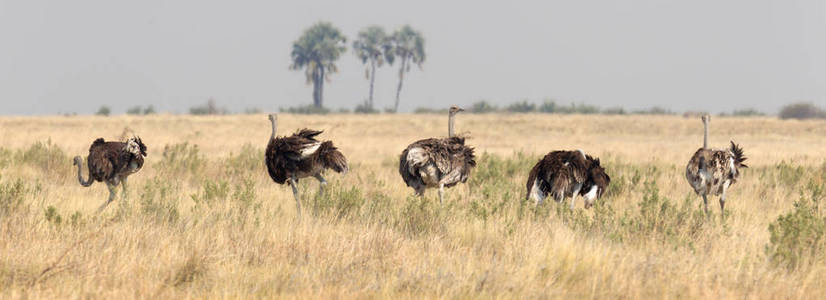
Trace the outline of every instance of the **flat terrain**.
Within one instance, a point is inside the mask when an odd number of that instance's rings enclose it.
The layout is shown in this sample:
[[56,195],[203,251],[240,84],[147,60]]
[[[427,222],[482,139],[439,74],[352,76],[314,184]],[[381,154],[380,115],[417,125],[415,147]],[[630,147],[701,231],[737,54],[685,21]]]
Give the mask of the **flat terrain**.
[[[442,207],[434,190],[419,200],[398,176],[398,155],[411,141],[447,134],[447,115],[279,115],[280,136],[304,127],[325,130],[320,138],[334,141],[351,163],[348,175],[326,173],[331,187],[322,195],[314,178],[300,181],[304,212],[299,220],[290,188],[273,183],[264,169],[263,152],[271,131],[265,115],[215,116],[1,117],[0,127],[0,298],[94,298],[343,297],[632,298],[819,298],[826,294],[826,267],[821,240],[800,240],[814,246],[794,249],[794,255],[777,255],[786,248],[771,240],[770,224],[795,209],[795,201],[823,199],[826,186],[826,121],[783,121],[772,118],[711,117],[710,146],[726,148],[731,139],[744,147],[749,167],[730,191],[726,214],[721,214],[716,198],[710,199],[711,217],[702,215],[702,202],[684,180],[685,163],[702,143],[702,124],[699,119],[674,116],[488,115],[459,114],[456,125],[476,150],[478,166],[467,183],[448,190]],[[580,149],[600,158],[612,179],[608,192],[590,211],[583,208],[581,198],[573,212],[550,200],[538,208],[524,200],[526,173],[543,154],[555,149]],[[94,138],[119,139],[127,132],[137,133],[150,148],[144,169],[130,177],[128,194],[101,213],[95,211],[109,194],[102,183],[82,188],[70,158],[85,155]]]

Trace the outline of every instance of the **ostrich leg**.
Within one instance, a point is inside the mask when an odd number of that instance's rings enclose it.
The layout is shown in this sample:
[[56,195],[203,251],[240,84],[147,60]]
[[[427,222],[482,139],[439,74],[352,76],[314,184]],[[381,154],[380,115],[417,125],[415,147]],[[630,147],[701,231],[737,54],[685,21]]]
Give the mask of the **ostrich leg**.
[[314,176],[320,183],[319,190],[319,194],[323,194],[325,187],[327,184],[327,182],[325,178],[319,173],[317,174],[314,175]]
[[721,209],[721,213],[723,212],[725,204],[726,198],[726,194],[727,190],[729,187],[731,182],[730,180],[726,180],[723,185],[722,189],[722,193],[719,201]]
[[704,209],[705,214],[708,215],[709,211],[708,212],[707,201],[707,196],[708,195],[704,194],[701,196],[703,197]]
[[575,201],[580,192],[581,188],[582,188],[582,184],[577,184],[576,186],[575,184],[573,191],[570,205],[570,209],[573,210],[575,209]]
[[439,191],[438,191],[440,203],[441,206],[443,202],[444,187],[444,185],[442,182],[439,186]]
[[121,180],[122,189],[122,193],[121,197],[124,201],[127,197],[127,177],[122,177]]
[[296,199],[297,213],[298,217],[300,218],[301,212],[301,206],[298,192],[297,188],[297,184],[295,179],[296,178],[293,177],[289,178],[289,183],[292,189],[294,195],[295,201]]
[[109,195],[108,199],[103,205],[99,207],[98,212],[102,211],[113,201],[116,196],[116,189],[117,185],[114,183],[107,181],[106,183],[107,187],[109,190]]

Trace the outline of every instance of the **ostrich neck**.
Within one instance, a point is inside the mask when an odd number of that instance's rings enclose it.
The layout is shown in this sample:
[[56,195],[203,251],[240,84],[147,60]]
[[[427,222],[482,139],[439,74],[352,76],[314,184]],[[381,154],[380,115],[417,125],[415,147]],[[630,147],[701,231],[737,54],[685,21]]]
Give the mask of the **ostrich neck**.
[[276,120],[272,120],[272,131],[270,140],[271,139],[275,139],[276,137],[277,122]]
[[708,122],[704,122],[704,136],[703,145],[703,149],[708,149],[708,138],[709,126]]
[[449,116],[449,137],[453,137],[454,135],[454,116],[455,115],[451,114]]

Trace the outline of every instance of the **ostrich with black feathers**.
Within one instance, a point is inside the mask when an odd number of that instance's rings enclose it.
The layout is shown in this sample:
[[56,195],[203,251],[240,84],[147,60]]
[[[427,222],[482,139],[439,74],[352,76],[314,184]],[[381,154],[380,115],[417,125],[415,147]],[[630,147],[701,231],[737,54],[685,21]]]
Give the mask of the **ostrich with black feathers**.
[[449,110],[448,133],[448,138],[430,138],[417,141],[409,145],[400,155],[399,172],[406,185],[414,189],[415,194],[422,197],[426,188],[439,188],[439,203],[443,202],[444,187],[448,188],[467,181],[471,171],[476,165],[473,147],[465,146],[465,138],[454,135],[454,119],[456,114],[464,110],[457,106],[451,106]]
[[549,153],[538,162],[530,172],[526,185],[527,191],[526,200],[533,197],[537,205],[541,204],[547,196],[551,195],[556,202],[561,202],[566,197],[571,197],[570,209],[574,209],[577,196],[583,196],[586,209],[590,208],[596,199],[602,196],[610,183],[610,178],[600,164],[600,160],[584,153],[581,149],[575,151],[554,151]]
[[87,166],[89,174],[88,180],[84,180],[82,173],[81,166],[84,160],[79,156],[74,157],[74,165],[77,165],[79,183],[84,187],[89,187],[96,181],[105,182],[110,192],[108,199],[97,211],[101,211],[109,205],[114,199],[116,195],[116,189],[118,185],[122,185],[122,197],[125,198],[127,189],[127,178],[141,169],[144,163],[144,157],[147,156],[147,147],[142,141],[140,137],[134,136],[124,142],[106,141],[102,138],[96,139],[90,147],[87,159]]
[[347,161],[344,155],[335,147],[331,141],[320,141],[315,138],[323,131],[302,129],[290,136],[276,137],[277,121],[277,114],[269,114],[272,127],[272,131],[265,155],[265,161],[268,172],[273,181],[279,184],[290,183],[296,202],[297,212],[300,217],[301,207],[297,187],[298,179],[312,176],[320,182],[320,192],[328,182],[321,174],[328,169],[344,174],[348,171]]

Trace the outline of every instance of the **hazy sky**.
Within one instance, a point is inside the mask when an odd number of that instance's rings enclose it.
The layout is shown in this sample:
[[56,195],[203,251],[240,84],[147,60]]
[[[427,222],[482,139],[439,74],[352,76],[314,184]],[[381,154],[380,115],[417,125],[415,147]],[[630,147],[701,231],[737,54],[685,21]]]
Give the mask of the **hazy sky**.
[[[483,98],[501,105],[522,99],[555,98],[558,103],[581,102],[606,107],[645,108],[656,105],[676,110],[728,111],[741,108],[753,108],[772,113],[785,103],[802,100],[826,105],[826,0],[715,0],[671,1],[661,0],[588,1],[420,1],[355,0],[345,1],[234,1],[0,0],[0,114],[53,114],[61,112],[92,113],[104,103],[120,114],[130,106],[152,104],[161,111],[184,112],[212,97],[235,112],[254,107],[269,111],[282,107],[313,103],[311,86],[306,85],[303,72],[289,70],[291,44],[305,28],[322,19],[339,27],[351,40],[362,27],[376,23],[390,30],[407,23],[425,34],[427,59],[422,70],[413,69],[402,91],[402,111],[409,111],[419,106],[444,107],[450,104],[468,105]],[[340,70],[325,87],[325,105],[351,108],[366,98],[368,84],[361,64],[349,50],[339,62]],[[397,77],[395,67],[385,67],[378,71],[376,101],[380,107],[392,106]]]

